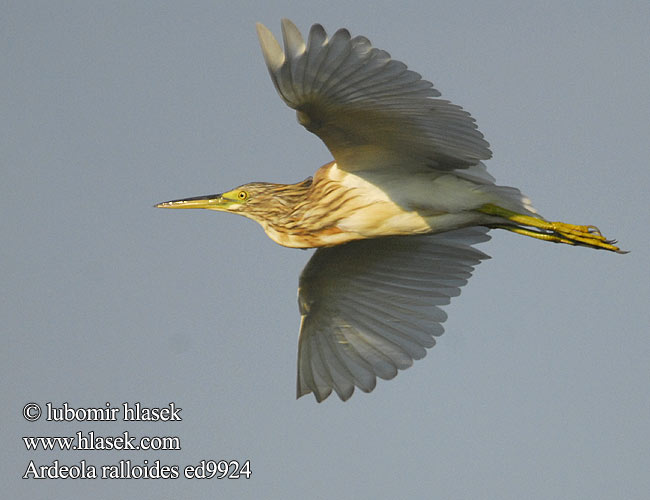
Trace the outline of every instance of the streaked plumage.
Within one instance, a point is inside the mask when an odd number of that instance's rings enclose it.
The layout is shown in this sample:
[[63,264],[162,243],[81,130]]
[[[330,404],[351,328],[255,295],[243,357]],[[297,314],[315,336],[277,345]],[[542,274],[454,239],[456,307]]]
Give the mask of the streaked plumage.
[[613,241],[606,240],[596,228],[547,221],[537,215],[527,198],[514,188],[496,185],[480,161],[492,157],[488,145],[468,112],[442,99],[431,83],[372,45],[365,37],[351,37],[347,30],[338,30],[330,39],[320,25],[312,26],[306,44],[293,22],[282,20],[284,51],[267,28],[257,25],[261,47],[272,81],[285,103],[296,110],[298,121],[325,142],[335,160],[319,169],[313,178],[296,184],[249,183],[226,193],[165,202],[156,206],[171,208],[202,208],[239,213],[260,223],[270,238],[282,245],[299,248],[318,248],[299,277],[299,304],[301,316],[298,363],[298,397],[312,392],[320,402],[334,390],[343,401],[349,399],[356,386],[367,393],[374,389],[377,377],[389,379],[425,355],[442,331],[446,315],[440,308],[460,293],[475,266],[488,256],[472,246],[488,240],[488,228],[501,228],[545,240],[617,251]]

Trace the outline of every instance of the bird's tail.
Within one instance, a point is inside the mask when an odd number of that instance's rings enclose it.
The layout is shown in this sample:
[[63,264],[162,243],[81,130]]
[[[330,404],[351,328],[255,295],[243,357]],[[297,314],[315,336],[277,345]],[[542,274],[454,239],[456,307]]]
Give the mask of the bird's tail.
[[504,208],[508,210],[540,219],[544,220],[542,216],[538,214],[537,210],[533,206],[529,197],[522,193],[519,189],[508,186],[502,186],[494,185],[482,185],[479,189],[491,195],[490,197],[494,199],[493,204]]

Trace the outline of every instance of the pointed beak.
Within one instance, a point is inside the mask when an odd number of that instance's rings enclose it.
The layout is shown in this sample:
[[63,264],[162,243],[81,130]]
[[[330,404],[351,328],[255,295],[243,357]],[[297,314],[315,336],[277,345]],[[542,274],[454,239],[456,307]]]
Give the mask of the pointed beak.
[[221,194],[214,194],[210,195],[207,195],[169,201],[159,203],[153,206],[156,208],[191,209],[196,209],[200,208],[205,209],[218,209],[223,206],[224,202],[226,201]]

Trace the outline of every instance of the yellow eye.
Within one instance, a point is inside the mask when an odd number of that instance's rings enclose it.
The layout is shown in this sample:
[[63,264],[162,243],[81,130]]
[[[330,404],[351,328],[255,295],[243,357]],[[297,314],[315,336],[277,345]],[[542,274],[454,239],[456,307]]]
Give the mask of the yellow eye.
[[246,191],[239,191],[237,195],[238,199],[243,201],[247,199],[249,195]]

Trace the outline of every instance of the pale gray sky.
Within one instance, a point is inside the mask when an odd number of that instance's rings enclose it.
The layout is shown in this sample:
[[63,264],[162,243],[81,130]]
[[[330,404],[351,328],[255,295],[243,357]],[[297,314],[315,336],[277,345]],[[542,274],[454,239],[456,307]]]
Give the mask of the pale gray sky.
[[[2,2],[0,88],[2,283],[2,476],[6,498],[444,498],[448,499],[645,498],[650,497],[650,306],[649,242],[650,6],[647,1],[594,2],[342,1],[323,2]],[[424,359],[369,394],[357,393],[345,405],[333,396],[320,406],[310,397],[294,400],[298,322],[296,291],[298,275],[311,253],[276,246],[253,221],[206,211],[162,211],[151,207],[162,200],[218,192],[248,181],[297,182],[331,158],[319,140],[304,130],[274,92],[259,50],[253,23],[261,21],[278,34],[280,17],[290,17],[304,33],[316,21],[332,33],[342,26],[365,36],[435,84],[444,97],[470,110],[495,152],[487,167],[500,183],[520,187],[547,218],[596,225],[632,252],[626,256],[549,244],[498,231],[481,249],[491,255],[447,311],[446,333]],[[72,464],[84,460],[97,466],[126,460],[184,466],[206,459],[251,459],[251,480],[21,480],[29,462]],[[24,404],[31,402],[88,407],[140,402],[145,406],[164,406],[173,401],[182,409],[182,423],[28,422],[21,417]],[[26,451],[22,436],[69,436],[80,430],[102,435],[179,436],[181,451]]]

